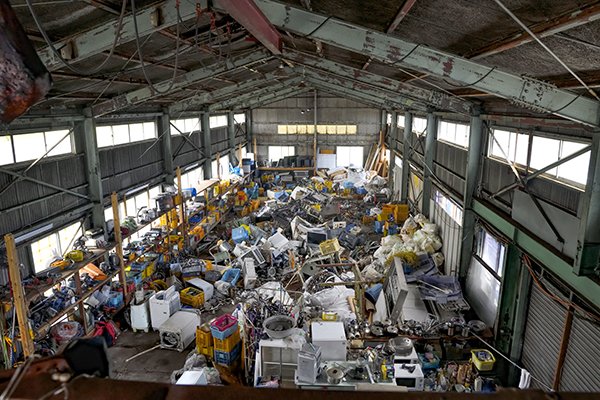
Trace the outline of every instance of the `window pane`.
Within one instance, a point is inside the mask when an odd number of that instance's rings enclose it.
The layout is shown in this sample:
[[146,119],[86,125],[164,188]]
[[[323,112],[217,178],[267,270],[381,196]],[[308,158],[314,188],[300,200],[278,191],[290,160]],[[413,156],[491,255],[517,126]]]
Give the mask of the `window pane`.
[[337,156],[336,158],[337,166],[350,167],[348,166],[362,168],[363,164],[364,147],[360,146],[336,146],[336,152]]
[[505,160],[505,154],[507,155],[509,154],[510,132],[506,131],[498,130],[493,130],[493,137],[490,139],[492,143],[492,147],[491,154],[504,160]]
[[224,178],[228,178],[229,176],[229,155],[225,155],[220,158],[219,166],[220,168],[221,177]]
[[468,147],[469,141],[469,129],[470,129],[469,125],[460,124],[456,124],[456,144],[457,144],[464,147]]
[[413,118],[413,132],[415,132],[419,135],[426,134],[427,120],[423,118],[420,118],[416,117],[418,118]]
[[227,116],[223,115],[218,115],[220,116],[211,116],[209,120],[209,126],[211,129],[220,127],[227,126]]
[[211,163],[211,170],[212,178],[215,179],[218,177],[218,164],[217,160],[213,160]]
[[42,156],[45,152],[45,142],[43,132],[36,133],[15,135],[13,137],[16,162],[36,159]]
[[152,139],[156,138],[156,126],[154,122],[144,122],[143,125],[144,138],[145,140]]
[[288,125],[287,128],[287,133],[290,134],[297,134],[297,126],[295,125]]
[[[541,169],[558,160],[559,156],[560,141],[558,140],[542,137],[534,136],[532,146],[531,167],[535,169]],[[556,167],[555,167],[545,173],[556,176],[557,169]]]
[[11,136],[0,136],[0,165],[5,165],[14,163],[14,161],[12,149],[12,145]]
[[181,119],[175,119],[177,120],[172,120],[170,121],[173,126],[170,127],[170,132],[172,136],[177,135],[179,135],[186,132],[185,127],[185,120]]
[[106,147],[111,146],[113,145],[112,128],[109,126],[97,126],[96,129],[97,143],[98,147]]
[[129,126],[125,124],[126,125],[116,125],[112,126],[114,142],[114,145],[118,145],[122,144],[129,143]]
[[327,134],[336,134],[337,129],[336,125],[327,125]]
[[187,133],[197,131],[199,130],[199,119],[197,118],[192,118],[190,119],[185,119],[185,131],[183,131]]
[[238,114],[234,114],[234,120],[236,124],[242,124],[246,122],[245,118],[245,114],[244,113],[240,113]]
[[518,134],[516,139],[515,162],[524,166],[527,165],[527,156],[529,141],[529,135],[525,134]]
[[336,130],[336,134],[346,134],[347,130],[347,126],[345,125],[338,125]]
[[305,125],[298,125],[297,128],[297,133],[300,134],[306,134],[307,132],[307,126]]
[[480,256],[485,263],[500,276],[502,276],[502,267],[504,250],[504,246],[493,236],[485,231],[481,231],[482,233],[481,252]]
[[144,140],[144,125],[140,123],[136,124],[129,124],[130,140],[132,142]]
[[60,245],[61,252],[64,254],[68,251],[72,249],[74,243],[82,234],[81,224],[78,222],[71,225],[59,231],[58,234]]
[[315,126],[311,124],[312,125],[307,125],[306,128],[307,130],[307,134],[314,134],[315,132]]
[[494,326],[496,318],[500,295],[500,282],[484,267],[474,258],[472,257],[466,281],[466,291],[467,299],[477,314],[479,318],[489,326]]
[[327,126],[325,125],[317,125],[317,133],[320,134],[326,134],[327,132]]
[[398,115],[398,119],[397,123],[398,127],[404,127],[405,118],[404,115]]
[[357,125],[347,125],[346,130],[347,130],[347,134],[357,134]]
[[278,128],[277,133],[280,134],[287,134],[287,125],[278,125]]
[[50,156],[70,153],[72,152],[71,141],[70,135],[64,138],[64,140],[60,141],[63,137],[70,131],[68,130],[59,130],[55,131],[51,131],[45,132],[46,143],[47,149],[49,149],[56,144],[60,142],[48,155]]
[[[559,178],[563,178],[584,185],[587,183],[587,179],[589,167],[590,155],[590,151],[587,152],[565,163],[558,166],[558,174]],[[587,146],[587,144],[563,141],[562,155],[562,159],[578,151]]]
[[59,245],[57,235],[54,233],[36,242],[32,243],[31,248],[33,259],[35,271],[39,272],[47,268],[54,257],[54,253],[58,254],[59,250]]

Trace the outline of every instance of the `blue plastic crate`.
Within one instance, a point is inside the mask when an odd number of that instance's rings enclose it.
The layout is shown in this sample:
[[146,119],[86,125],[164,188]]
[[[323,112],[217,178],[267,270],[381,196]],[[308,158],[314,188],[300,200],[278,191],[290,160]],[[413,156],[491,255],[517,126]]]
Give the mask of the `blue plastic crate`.
[[249,239],[249,235],[247,230],[243,227],[239,227],[232,230],[232,240],[236,243],[243,243],[241,242],[246,241]]
[[109,293],[109,297],[107,301],[107,305],[111,307],[118,308],[122,306],[123,304],[123,293],[121,292],[116,292],[112,291]]
[[224,281],[229,283],[233,286],[235,286],[239,279],[241,274],[241,270],[237,268],[230,268],[225,271],[221,279],[219,280]]
[[126,273],[126,280],[127,282],[131,282],[136,286],[141,284],[143,279],[142,278],[142,272],[131,271]]
[[238,359],[241,353],[241,343],[240,341],[231,352],[214,351],[214,360],[216,364],[228,366]]

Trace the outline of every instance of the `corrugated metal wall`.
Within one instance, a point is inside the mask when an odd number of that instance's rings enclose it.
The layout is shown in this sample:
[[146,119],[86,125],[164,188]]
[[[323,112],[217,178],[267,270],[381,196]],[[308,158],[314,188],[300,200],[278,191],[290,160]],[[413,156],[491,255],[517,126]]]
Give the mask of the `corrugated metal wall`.
[[431,200],[430,211],[431,209],[431,216],[430,220],[438,225],[439,230],[439,234],[442,240],[443,245],[442,250],[445,258],[444,269],[445,274],[450,275],[457,275],[459,270],[460,262],[460,256],[462,244],[462,226],[455,221],[442,207],[433,200]]
[[[313,155],[313,135],[285,135],[276,133],[278,125],[308,124],[312,125],[314,121],[314,101],[313,94],[293,97],[272,103],[264,107],[253,110],[252,115],[253,132],[257,137],[257,152],[260,160],[268,157],[268,145],[280,145],[295,146],[297,155]],[[317,97],[317,118],[318,124],[357,124],[357,135],[318,135],[318,148],[323,149],[334,149],[336,145],[349,146],[363,146],[365,159],[371,145],[379,140],[379,133],[381,121],[380,110],[346,99],[319,93]],[[300,113],[308,108],[312,111]]]
[[560,389],[562,391],[593,392],[600,392],[600,369],[598,365],[600,358],[600,322],[587,320],[581,318],[576,315],[573,320],[566,356],[563,366]]
[[[524,366],[531,374],[542,382],[548,387],[552,387],[566,315],[566,309],[549,298],[534,284],[532,284],[528,313],[524,336],[522,356],[522,362]],[[547,389],[533,379],[531,383],[532,388]]]

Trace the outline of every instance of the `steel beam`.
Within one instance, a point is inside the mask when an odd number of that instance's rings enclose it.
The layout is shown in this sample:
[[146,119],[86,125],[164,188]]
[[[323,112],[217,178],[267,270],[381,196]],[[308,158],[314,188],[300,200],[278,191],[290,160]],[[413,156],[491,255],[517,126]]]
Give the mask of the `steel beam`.
[[301,72],[310,80],[317,80],[323,82],[327,85],[331,85],[346,89],[351,91],[355,91],[363,95],[375,98],[379,98],[381,102],[387,106],[382,108],[391,109],[400,108],[405,109],[410,108],[420,110],[426,110],[425,106],[418,102],[404,96],[400,96],[393,92],[385,89],[349,79],[322,71],[307,69]]
[[480,181],[483,163],[484,145],[486,136],[482,119],[480,114],[477,110],[471,117],[469,137],[469,147],[467,164],[465,182],[465,190],[463,194],[463,206],[462,237],[459,273],[460,277],[465,277],[471,261],[475,236],[474,234],[476,217],[473,211],[473,200],[476,196]]
[[596,133],[593,137],[586,189],[581,202],[581,221],[578,239],[578,247],[573,270],[576,275],[591,275],[597,273],[600,266],[600,161],[600,133]]
[[397,93],[399,95],[414,99],[416,101],[441,109],[463,114],[471,114],[472,103],[445,94],[441,92],[434,91],[421,88],[385,77],[366,71],[353,68],[349,66],[322,58],[317,58],[300,52],[287,50],[283,52],[283,57],[292,62],[311,68],[331,73],[331,74],[378,87]]
[[170,185],[173,185],[175,181],[175,171],[173,161],[172,141],[170,116],[168,111],[166,108],[160,117],[158,117],[157,126],[160,133],[161,149],[163,160],[163,165],[165,176],[165,182]]
[[246,102],[254,99],[259,100],[264,97],[268,97],[273,94],[274,90],[281,88],[287,88],[293,91],[296,85],[300,83],[301,78],[291,78],[274,85],[269,86],[243,95],[231,98],[221,102],[210,105],[208,109],[212,112],[219,110],[226,110],[239,108],[237,104]]
[[212,179],[212,169],[211,165],[212,157],[212,144],[210,128],[210,113],[206,111],[201,114],[202,141],[202,145],[204,152],[204,157],[205,155],[203,166],[204,179]]
[[[394,151],[396,147],[396,142],[398,134],[398,112],[394,109],[391,113],[391,121],[389,130],[387,131],[388,141],[388,147],[390,152],[390,156],[388,162],[388,185],[390,186],[392,195],[395,191],[393,176],[394,177],[393,171],[394,161],[393,159],[394,155],[393,149]],[[386,120],[387,118],[387,111],[386,114]]]
[[142,103],[151,99],[169,94],[201,81],[238,68],[247,66],[265,60],[268,55],[265,51],[260,50],[233,57],[223,62],[217,62],[206,67],[191,71],[176,77],[173,85],[170,79],[154,84],[157,93],[149,86],[138,89],[118,96],[110,100],[97,104],[92,107],[93,112],[96,117],[123,109],[130,106]]
[[327,44],[373,57],[387,64],[400,65],[439,77],[455,81],[509,100],[525,108],[547,112],[588,125],[596,127],[600,125],[600,102],[555,87],[539,80],[515,75],[462,58],[455,55],[416,44],[385,34],[371,31],[363,27],[320,15],[295,7],[269,0],[256,0],[257,4],[273,24],[281,29],[322,41]]
[[[401,22],[406,16],[412,7],[416,4],[416,0],[406,0],[402,6],[392,22],[388,27],[385,32],[389,34],[394,32],[397,28]],[[370,57],[367,62],[363,65],[362,70],[366,70],[374,58]]]
[[412,136],[413,114],[407,111],[405,114],[403,137],[402,165],[401,194],[401,202],[408,204],[408,197],[410,174],[410,157],[412,146]]
[[218,99],[226,97],[234,97],[239,94],[244,94],[259,85],[275,80],[289,78],[289,76],[282,76],[282,74],[289,74],[295,71],[289,68],[285,68],[282,73],[278,70],[274,72],[264,74],[257,78],[244,81],[244,82],[231,85],[209,92],[200,94],[173,104],[170,108],[171,113],[181,112],[197,106],[214,102]]
[[[177,6],[182,22],[193,20],[196,16],[196,2],[180,2],[176,0],[167,0],[163,3],[146,8],[136,13],[139,35],[142,37],[157,31],[176,25],[178,20]],[[72,63],[84,60],[110,49],[113,44],[116,32],[116,23],[114,19],[97,27],[69,38],[53,42],[56,49],[72,48],[74,56],[67,62]],[[135,32],[132,15],[128,15],[123,18],[123,25],[117,45],[122,45],[135,39]],[[63,65],[53,52],[50,47],[45,47],[37,52],[49,71],[60,69]],[[201,9],[206,9],[206,0],[199,0]],[[158,20],[159,24],[152,23]]]
[[334,78],[322,77],[318,75],[312,75],[307,73],[307,79],[311,84],[320,86],[322,88],[326,88],[339,95],[348,95],[353,96],[358,99],[362,99],[373,104],[379,104],[378,108],[396,109],[398,108],[405,109],[409,108],[422,110],[422,107],[408,99],[404,104],[399,104],[389,98],[392,96],[387,96],[376,90],[368,88],[368,86],[347,81],[341,78],[337,79]]
[[278,101],[294,96],[305,93],[312,89],[307,87],[303,88],[294,87],[292,88],[283,88],[273,92],[271,95],[262,96],[256,99],[252,99],[244,101],[235,105],[234,109],[249,109],[256,108]]
[[[253,110],[249,109],[245,111],[245,115],[246,135],[247,147],[251,146],[250,145],[253,141],[253,128],[252,124],[253,120],[252,115],[252,111]],[[247,152],[252,152],[251,148],[247,148]]]
[[235,129],[234,112],[232,111],[228,111],[227,116],[228,141],[228,145],[230,150],[235,151]]
[[85,119],[75,124],[75,134],[83,138],[87,180],[89,197],[92,204],[92,213],[91,222],[93,228],[105,228],[105,223],[103,203],[103,190],[102,181],[100,160],[97,143],[96,129],[95,122],[92,117],[90,108],[85,108],[83,112]]
[[530,233],[516,225],[514,221],[501,212],[494,209],[487,204],[476,198],[473,202],[473,209],[476,214],[501,233],[511,240],[521,249],[537,260],[542,266],[546,270],[553,274],[566,284],[582,298],[600,310],[600,286],[593,280],[585,276],[579,276],[573,273],[573,266],[567,261],[548,248],[542,241],[534,236]]
[[349,99],[374,108],[381,109],[387,105],[382,102],[372,98],[366,98],[365,96],[361,96],[358,92],[351,92],[328,86],[327,87],[316,81],[310,81],[311,85],[320,90],[329,94]]
[[439,118],[431,112],[427,116],[427,131],[425,139],[425,149],[423,171],[423,188],[422,193],[423,199],[422,212],[426,217],[430,218],[430,205],[433,183],[432,181],[435,176],[433,169],[434,169],[434,160],[436,156],[438,124]]
[[217,4],[246,29],[255,38],[271,52],[277,55],[281,53],[282,41],[280,34],[272,25],[252,0],[218,0]]
[[[545,21],[530,27],[531,31],[540,39],[581,26],[600,19],[600,4],[596,3],[582,8],[579,8],[552,20]],[[517,47],[535,41],[527,32],[522,32],[505,39],[498,41],[477,50],[467,55],[466,58],[475,60],[491,56]]]

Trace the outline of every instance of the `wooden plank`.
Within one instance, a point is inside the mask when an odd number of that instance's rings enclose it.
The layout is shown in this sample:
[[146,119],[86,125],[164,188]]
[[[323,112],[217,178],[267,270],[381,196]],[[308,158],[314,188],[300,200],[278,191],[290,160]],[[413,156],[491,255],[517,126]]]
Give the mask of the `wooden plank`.
[[27,358],[34,353],[34,348],[33,341],[30,334],[29,321],[27,314],[28,305],[25,302],[23,288],[19,266],[18,256],[13,234],[7,234],[4,237],[8,260],[8,267],[13,299],[13,305],[16,309],[20,335],[20,340],[22,344],[24,357]]

